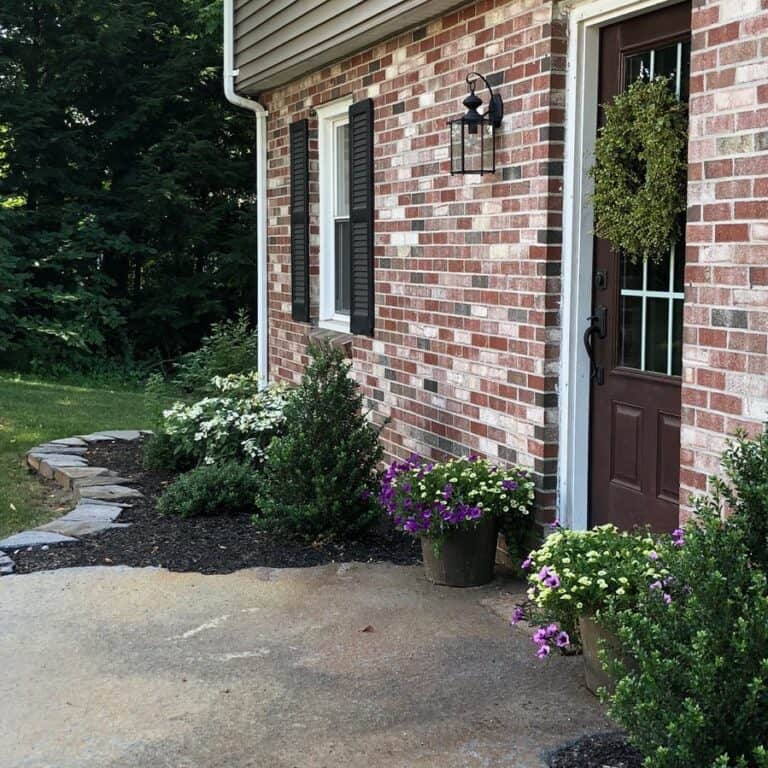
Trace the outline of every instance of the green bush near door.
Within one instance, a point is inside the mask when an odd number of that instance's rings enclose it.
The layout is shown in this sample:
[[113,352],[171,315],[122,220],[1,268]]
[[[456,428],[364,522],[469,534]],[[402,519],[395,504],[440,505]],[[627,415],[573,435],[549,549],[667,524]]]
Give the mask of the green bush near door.
[[614,605],[602,618],[616,633],[630,664],[614,661],[609,665],[619,681],[609,711],[646,757],[646,768],[768,768],[768,519],[768,437],[764,434],[750,441],[742,434],[729,444],[723,458],[725,478],[711,480],[712,493],[694,500],[697,515],[678,537],[678,547],[664,555],[668,574],[662,582],[650,584],[631,611]]

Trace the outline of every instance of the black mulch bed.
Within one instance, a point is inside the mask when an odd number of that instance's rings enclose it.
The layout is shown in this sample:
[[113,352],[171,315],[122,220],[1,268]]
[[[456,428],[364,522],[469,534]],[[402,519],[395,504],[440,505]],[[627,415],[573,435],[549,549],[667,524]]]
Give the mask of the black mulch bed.
[[391,562],[397,564],[413,564],[421,561],[419,542],[384,525],[361,540],[340,543],[320,542],[312,544],[279,538],[256,530],[248,515],[186,519],[158,514],[154,511],[156,500],[173,478],[173,474],[145,470],[141,463],[141,446],[135,442],[98,443],[88,451],[86,458],[91,466],[102,466],[118,472],[120,477],[132,479],[130,485],[145,494],[144,499],[132,499],[133,507],[125,508],[116,522],[133,523],[129,528],[113,529],[86,536],[76,543],[52,546],[47,550],[22,550],[12,555],[19,573],[70,567],[100,565],[158,566],[174,571],[191,571],[209,574],[229,573],[244,568],[259,566],[274,567],[305,567],[334,562]]
[[573,743],[555,751],[549,756],[548,765],[552,768],[642,768],[642,755],[628,743],[625,736],[619,733],[587,735]]

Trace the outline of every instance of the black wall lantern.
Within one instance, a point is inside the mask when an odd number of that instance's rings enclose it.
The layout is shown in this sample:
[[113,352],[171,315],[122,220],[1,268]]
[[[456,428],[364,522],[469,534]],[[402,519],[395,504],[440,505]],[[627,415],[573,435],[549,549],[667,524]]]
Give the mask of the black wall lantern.
[[[501,124],[503,116],[503,102],[501,96],[494,93],[487,79],[478,73],[472,73],[465,78],[471,93],[462,101],[468,111],[461,117],[448,121],[451,133],[451,174],[475,174],[482,175],[495,173],[496,130]],[[483,104],[483,100],[474,93],[478,79],[482,81],[490,94],[488,105],[484,115],[477,111]]]

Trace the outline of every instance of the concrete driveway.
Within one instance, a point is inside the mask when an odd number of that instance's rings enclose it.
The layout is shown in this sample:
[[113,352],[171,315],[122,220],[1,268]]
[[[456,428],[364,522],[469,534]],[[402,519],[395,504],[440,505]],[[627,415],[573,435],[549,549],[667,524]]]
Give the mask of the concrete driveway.
[[609,728],[597,702],[582,686],[579,658],[536,659],[527,629],[508,626],[513,584],[461,591],[426,584],[421,568],[354,564],[290,570],[251,569],[224,576],[170,573],[161,569],[83,568],[0,578],[0,764],[6,768],[245,768],[433,768],[525,768],[542,766],[541,753],[586,732]]

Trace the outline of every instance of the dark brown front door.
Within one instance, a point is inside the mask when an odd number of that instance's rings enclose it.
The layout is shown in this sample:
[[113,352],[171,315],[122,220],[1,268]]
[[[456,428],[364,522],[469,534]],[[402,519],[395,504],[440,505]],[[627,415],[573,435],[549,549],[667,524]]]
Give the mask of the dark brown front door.
[[[603,323],[603,332],[590,333],[597,368],[592,380],[590,414],[590,524],[613,522],[623,528],[649,524],[658,530],[671,530],[678,521],[680,446],[681,370],[684,243],[679,243],[659,261],[636,265],[612,251],[607,242],[596,238],[593,283],[593,324]],[[604,104],[639,76],[671,75],[680,99],[688,99],[691,4],[683,3],[603,28],[600,40],[599,103]]]

